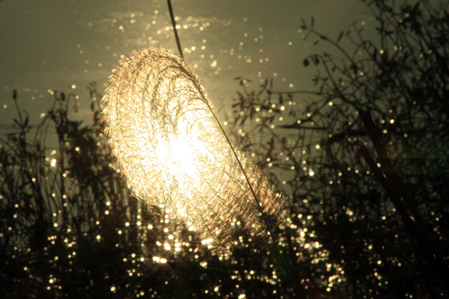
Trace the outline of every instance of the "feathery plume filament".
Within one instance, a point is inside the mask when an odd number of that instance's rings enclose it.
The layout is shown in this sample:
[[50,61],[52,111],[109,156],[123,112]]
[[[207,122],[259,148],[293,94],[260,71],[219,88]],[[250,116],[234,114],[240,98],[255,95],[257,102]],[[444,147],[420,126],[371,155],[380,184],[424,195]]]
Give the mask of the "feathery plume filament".
[[[240,220],[257,235],[264,231],[257,216],[260,212],[254,199],[254,195],[260,200],[261,207],[264,213],[276,216],[279,212],[285,198],[276,192],[256,166],[248,160],[242,152],[233,151],[212,110],[212,105],[197,77],[180,57],[162,48],[151,48],[144,51],[136,52],[121,61],[121,65],[113,71],[104,101],[106,105],[102,115],[107,124],[106,132],[121,170],[125,174],[136,197],[152,205],[162,205],[172,212],[174,217],[184,221],[192,228],[203,234],[203,240],[214,240],[219,245],[225,245],[232,241],[236,221]],[[253,195],[242,168],[243,168],[254,191]]]

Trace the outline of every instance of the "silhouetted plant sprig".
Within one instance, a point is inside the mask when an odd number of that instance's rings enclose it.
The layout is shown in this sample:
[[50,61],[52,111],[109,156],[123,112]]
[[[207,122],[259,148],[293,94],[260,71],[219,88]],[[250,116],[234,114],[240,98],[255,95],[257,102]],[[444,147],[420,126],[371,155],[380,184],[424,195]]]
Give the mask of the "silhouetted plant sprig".
[[307,39],[317,38],[315,44],[327,43],[326,52],[314,54],[304,58],[303,66],[316,72],[312,80],[317,88],[308,90],[280,91],[274,90],[272,80],[268,80],[256,91],[248,91],[247,82],[239,77],[242,88],[237,95],[232,113],[228,114],[227,122],[236,143],[250,153],[290,198],[289,218],[284,229],[285,240],[296,240],[283,243],[292,257],[297,256],[296,266],[307,274],[304,280],[318,285],[332,294],[351,298],[419,295],[437,298],[446,291],[440,277],[426,260],[420,268],[421,253],[412,244],[404,230],[398,213],[359,153],[360,146],[373,144],[361,120],[362,111],[369,111],[373,117],[376,130],[407,189],[444,256],[448,255],[448,231],[445,227],[449,213],[447,179],[449,131],[447,100],[449,81],[448,64],[449,38],[440,33],[448,30],[447,13],[448,4],[443,1],[432,3],[419,1],[412,5],[407,3],[395,6],[393,1],[364,1],[376,20],[378,39],[367,39],[363,34],[364,22],[358,22],[332,39],[314,29],[314,19],[308,24],[303,20],[300,26]]

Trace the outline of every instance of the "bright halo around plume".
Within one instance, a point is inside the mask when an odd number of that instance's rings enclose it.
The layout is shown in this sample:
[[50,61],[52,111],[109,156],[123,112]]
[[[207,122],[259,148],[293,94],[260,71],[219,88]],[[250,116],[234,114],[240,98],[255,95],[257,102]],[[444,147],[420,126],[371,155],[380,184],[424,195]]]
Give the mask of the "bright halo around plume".
[[254,164],[247,159],[244,154],[234,149],[235,154],[213,113],[212,106],[196,75],[178,55],[161,48],[151,48],[144,51],[134,53],[120,62],[120,66],[116,68],[110,78],[110,82],[103,100],[106,104],[103,115],[110,144],[118,161],[120,169],[125,175],[136,197],[151,205],[162,206],[175,217],[185,222],[188,227],[199,232],[204,240],[214,240],[215,245],[225,246],[234,239],[233,234],[236,222],[240,221],[256,234],[260,234],[264,232],[260,217],[261,213],[244,173],[243,168],[264,212],[277,217],[285,198],[276,191]]

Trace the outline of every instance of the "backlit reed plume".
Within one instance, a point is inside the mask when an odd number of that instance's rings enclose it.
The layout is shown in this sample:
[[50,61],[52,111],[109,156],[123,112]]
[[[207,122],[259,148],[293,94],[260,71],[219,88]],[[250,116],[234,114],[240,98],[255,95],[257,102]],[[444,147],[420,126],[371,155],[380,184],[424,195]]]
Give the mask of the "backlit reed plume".
[[[136,197],[150,204],[162,207],[176,218],[184,221],[188,227],[202,233],[202,239],[218,245],[226,245],[233,239],[232,234],[239,220],[256,234],[264,232],[260,219],[260,210],[255,199],[256,195],[264,212],[276,216],[284,200],[253,163],[249,161],[243,153],[233,149],[227,139],[212,110],[212,105],[207,96],[196,75],[178,55],[161,48],[152,48],[144,51],[134,53],[120,62],[120,66],[113,70],[104,100],[106,106],[103,112],[103,117],[107,124],[106,133],[119,163],[120,170],[124,173]],[[248,182],[252,185],[255,194],[253,194]],[[247,180],[241,168],[245,169]]]

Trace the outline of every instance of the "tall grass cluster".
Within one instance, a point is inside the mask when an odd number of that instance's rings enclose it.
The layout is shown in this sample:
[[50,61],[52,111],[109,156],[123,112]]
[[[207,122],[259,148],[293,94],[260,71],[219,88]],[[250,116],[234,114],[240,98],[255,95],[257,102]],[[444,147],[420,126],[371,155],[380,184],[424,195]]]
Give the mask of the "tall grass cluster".
[[[13,129],[0,137],[0,293],[9,298],[246,298],[294,298],[291,281],[309,298],[448,298],[449,214],[449,9],[446,1],[395,4],[391,1],[363,0],[377,22],[378,40],[364,38],[361,22],[334,38],[322,35],[313,28],[313,21],[301,23],[306,39],[315,39],[317,45],[327,44],[326,51],[304,58],[302,72],[313,68],[315,89],[285,92],[273,90],[271,78],[253,91],[247,80],[238,78],[240,85],[235,101],[228,111],[225,128],[235,144],[246,153],[288,198],[283,223],[274,227],[281,253],[277,255],[270,239],[256,237],[242,227],[237,231],[230,250],[218,254],[211,252],[185,224],[171,220],[162,210],[152,213],[159,208],[144,205],[132,197],[124,177],[118,173],[99,120],[100,98],[92,84],[89,88],[92,104],[93,125],[83,125],[73,114],[74,95],[52,91],[53,104],[37,125],[31,125],[20,107],[20,96],[13,94],[17,115]],[[55,136],[56,141],[48,142],[49,136]],[[293,271],[284,271],[286,263]]]

